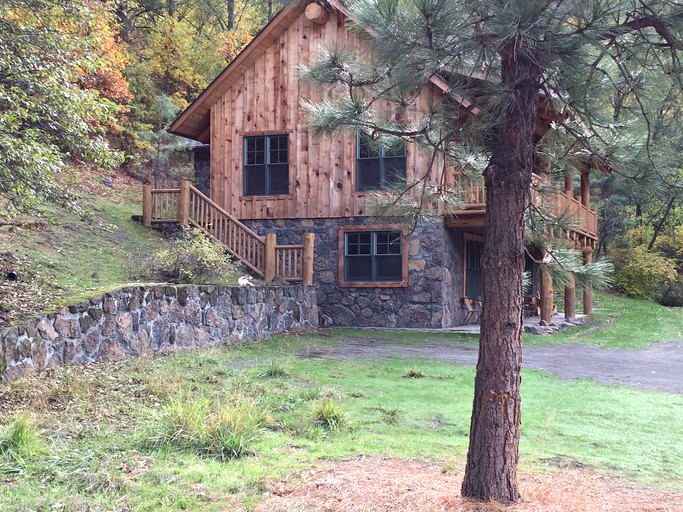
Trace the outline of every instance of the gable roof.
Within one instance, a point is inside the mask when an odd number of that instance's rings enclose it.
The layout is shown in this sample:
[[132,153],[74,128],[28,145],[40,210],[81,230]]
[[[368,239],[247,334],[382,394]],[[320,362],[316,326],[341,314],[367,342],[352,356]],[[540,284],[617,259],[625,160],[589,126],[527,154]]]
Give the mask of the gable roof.
[[[174,120],[169,129],[171,133],[207,143],[209,139],[210,115],[211,107],[226,93],[245,71],[261,57],[293,23],[304,11],[310,0],[293,0],[282,8],[271,20],[237,56],[186,109]],[[342,4],[335,0],[328,0],[328,3],[345,14],[349,13]]]
[[[238,55],[184,111],[174,120],[169,129],[171,133],[206,143],[209,143],[210,117],[211,107],[234,85],[243,73],[261,57],[294,22],[304,11],[310,0],[292,0],[289,4],[282,8],[273,18]],[[349,9],[339,0],[326,0],[326,5],[349,17]],[[448,85],[445,80],[435,76],[431,81],[442,91],[448,90]]]

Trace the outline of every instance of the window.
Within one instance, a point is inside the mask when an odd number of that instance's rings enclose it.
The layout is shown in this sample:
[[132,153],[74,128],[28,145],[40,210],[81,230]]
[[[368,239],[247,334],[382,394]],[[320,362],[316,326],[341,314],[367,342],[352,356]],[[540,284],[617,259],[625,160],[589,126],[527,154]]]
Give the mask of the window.
[[388,148],[382,147],[360,132],[357,137],[357,153],[356,190],[361,191],[387,188],[393,185],[406,184],[406,147],[405,142],[399,139],[394,145]]
[[342,278],[342,285],[352,286],[354,285],[375,283],[390,284],[394,286],[404,286],[407,263],[406,255],[403,247],[404,243],[404,231],[394,229],[380,230],[359,230],[355,228],[341,228],[340,233],[340,241],[344,246],[339,248],[343,256],[343,263],[339,273]]
[[282,195],[289,194],[288,134],[283,134],[272,135],[252,136],[244,137],[244,195]]

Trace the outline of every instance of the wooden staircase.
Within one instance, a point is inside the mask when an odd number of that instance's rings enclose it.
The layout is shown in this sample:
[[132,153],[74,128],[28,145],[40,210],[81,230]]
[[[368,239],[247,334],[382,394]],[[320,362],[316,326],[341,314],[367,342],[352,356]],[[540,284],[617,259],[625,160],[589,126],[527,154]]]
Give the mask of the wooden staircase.
[[234,257],[247,267],[250,271],[269,282],[278,277],[289,282],[301,282],[305,285],[312,285],[313,275],[314,233],[305,233],[303,245],[277,245],[276,233],[269,233],[263,236],[257,234],[197,189],[188,181],[183,181],[179,189],[155,189],[148,185],[143,186],[143,207],[142,224],[149,227],[166,223],[174,223],[194,226],[220,244]]

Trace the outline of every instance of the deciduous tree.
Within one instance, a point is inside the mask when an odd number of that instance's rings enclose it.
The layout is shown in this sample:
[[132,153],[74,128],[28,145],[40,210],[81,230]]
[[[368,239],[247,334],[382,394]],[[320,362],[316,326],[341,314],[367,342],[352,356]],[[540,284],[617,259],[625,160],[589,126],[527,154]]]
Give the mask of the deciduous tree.
[[[105,97],[105,88],[113,97],[115,80],[107,80],[107,87],[95,79],[107,73],[118,73],[117,67],[101,53],[102,38],[86,29],[100,23],[101,12],[79,2],[43,0],[7,1],[0,3],[0,194],[5,198],[3,215],[9,215],[46,199],[65,199],[65,195],[53,178],[66,166],[73,161],[93,162],[103,166],[115,166],[119,161],[118,154],[108,148],[105,129],[118,121],[117,115],[120,109],[113,99]],[[119,83],[117,95],[125,95],[125,86]]]

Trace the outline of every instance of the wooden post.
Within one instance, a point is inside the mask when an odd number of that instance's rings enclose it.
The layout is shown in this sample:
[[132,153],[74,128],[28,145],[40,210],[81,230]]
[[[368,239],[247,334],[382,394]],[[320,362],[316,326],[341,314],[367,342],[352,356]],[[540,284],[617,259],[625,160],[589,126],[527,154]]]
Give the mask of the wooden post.
[[547,265],[543,264],[540,267],[540,294],[541,318],[540,325],[550,325],[552,321],[553,305],[552,271]]
[[581,173],[581,182],[580,186],[581,200],[581,204],[590,209],[590,176],[588,171]]
[[267,282],[271,282],[275,278],[277,269],[276,250],[276,233],[267,233],[265,236],[265,247],[264,270],[264,280]]
[[315,235],[312,233],[304,233],[304,242],[302,266],[302,273],[303,285],[310,286],[313,284],[313,272],[314,250],[314,239]]
[[564,191],[569,197],[573,197],[573,174],[572,169],[567,169],[565,170],[564,187]]
[[191,183],[187,180],[183,180],[181,184],[180,195],[178,207],[178,221],[180,225],[187,225],[189,220],[190,198],[190,189]]
[[[590,284],[585,284],[583,291],[583,313],[586,315],[590,315],[592,312],[592,304],[593,300],[592,285]],[[588,264],[592,262],[592,248],[588,248],[583,250],[584,260],[584,264]]]
[[568,275],[568,280],[564,290],[564,311],[565,319],[574,319],[576,316],[576,289],[575,280],[573,274]]
[[152,185],[143,185],[143,203],[142,224],[147,227],[151,227],[152,213]]

